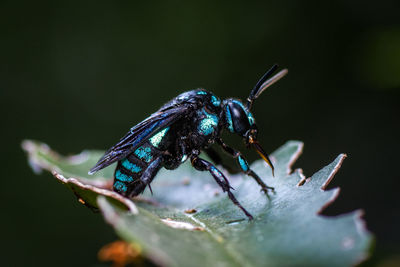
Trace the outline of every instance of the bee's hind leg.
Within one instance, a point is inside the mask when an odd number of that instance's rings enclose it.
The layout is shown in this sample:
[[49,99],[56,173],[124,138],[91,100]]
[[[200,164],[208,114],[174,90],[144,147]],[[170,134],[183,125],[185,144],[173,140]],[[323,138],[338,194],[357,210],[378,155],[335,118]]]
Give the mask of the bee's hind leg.
[[133,197],[138,195],[144,191],[147,185],[148,186],[149,186],[151,193],[152,191],[150,185],[150,184],[161,167],[162,160],[162,156],[158,156],[154,161],[153,160],[143,173],[140,178],[137,182],[141,184],[136,185],[132,191],[130,193],[130,197]]

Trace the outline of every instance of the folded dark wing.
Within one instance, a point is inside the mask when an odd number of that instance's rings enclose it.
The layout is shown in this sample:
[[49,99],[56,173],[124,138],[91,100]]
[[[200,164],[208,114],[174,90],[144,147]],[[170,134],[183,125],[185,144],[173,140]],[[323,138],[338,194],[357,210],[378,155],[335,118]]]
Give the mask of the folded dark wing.
[[158,112],[153,114],[149,117],[135,126],[131,128],[129,132],[115,145],[109,149],[89,172],[89,174],[93,174],[99,170],[104,168],[119,160],[124,158],[131,153],[157,132],[170,125],[189,114],[190,110],[190,105],[180,105],[175,107],[171,106],[166,109],[163,109]]

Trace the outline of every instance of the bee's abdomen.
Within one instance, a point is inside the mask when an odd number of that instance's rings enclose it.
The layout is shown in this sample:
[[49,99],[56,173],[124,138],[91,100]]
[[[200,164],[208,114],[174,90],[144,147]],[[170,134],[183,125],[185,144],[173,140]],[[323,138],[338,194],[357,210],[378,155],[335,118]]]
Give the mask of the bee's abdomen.
[[114,184],[113,186],[115,191],[123,195],[128,196],[138,186],[142,187],[143,185],[140,180],[143,173],[159,152],[159,151],[146,142],[146,143],[139,147],[132,153],[125,158],[119,161],[116,169],[114,175]]

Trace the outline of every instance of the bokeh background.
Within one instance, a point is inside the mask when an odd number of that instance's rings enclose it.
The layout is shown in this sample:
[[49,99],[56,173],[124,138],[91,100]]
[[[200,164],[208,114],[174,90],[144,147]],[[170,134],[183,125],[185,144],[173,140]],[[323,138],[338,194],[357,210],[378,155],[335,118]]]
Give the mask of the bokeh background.
[[[400,262],[399,160],[400,62],[400,21],[398,1],[202,1],[198,3],[179,1],[133,1],[126,3],[111,1],[52,1],[48,3],[33,1],[4,1],[0,1],[0,106],[3,122],[1,129],[2,150],[1,157],[1,242],[2,266],[105,266],[97,261],[96,254],[101,246],[118,238],[99,215],[91,212],[77,202],[74,196],[47,173],[37,176],[33,174],[20,147],[20,142],[26,138],[42,140],[63,154],[73,154],[87,148],[105,149],[111,146],[130,128],[171,98],[184,91],[200,87],[207,88],[219,96],[245,98],[259,77],[275,62],[289,69],[289,75],[262,95],[254,105],[254,111],[260,130],[259,139],[269,153],[289,139],[305,141],[305,150],[295,167],[301,167],[308,177],[343,152],[349,155],[331,185],[342,189],[339,199],[325,211],[325,215],[334,215],[360,208],[364,209],[367,226],[376,236],[376,254],[365,264],[371,266]],[[229,143],[241,142],[237,137],[226,136]],[[252,161],[257,158],[253,151],[244,151]]]

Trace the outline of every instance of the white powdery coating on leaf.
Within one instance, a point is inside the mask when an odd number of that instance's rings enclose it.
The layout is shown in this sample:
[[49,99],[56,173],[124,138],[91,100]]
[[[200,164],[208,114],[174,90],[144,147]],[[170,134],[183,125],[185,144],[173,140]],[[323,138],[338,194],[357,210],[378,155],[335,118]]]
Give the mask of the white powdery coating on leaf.
[[192,230],[198,230],[203,231],[205,230],[201,227],[195,226],[189,223],[185,222],[178,221],[174,221],[171,219],[170,219],[166,218],[168,219],[161,219],[162,222],[167,225],[173,228],[179,229]]

